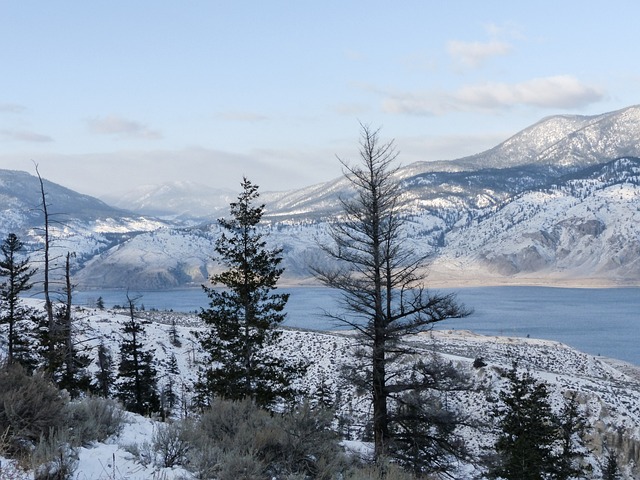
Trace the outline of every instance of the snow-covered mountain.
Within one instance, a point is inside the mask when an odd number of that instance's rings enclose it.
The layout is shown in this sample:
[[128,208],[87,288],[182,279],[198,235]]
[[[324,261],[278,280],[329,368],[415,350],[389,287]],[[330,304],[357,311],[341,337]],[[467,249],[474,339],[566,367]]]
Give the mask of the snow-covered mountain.
[[[603,284],[640,284],[639,169],[640,148],[640,105],[621,110],[594,116],[557,116],[546,118],[486,152],[452,161],[419,162],[399,168],[397,175],[402,186],[401,201],[409,236],[417,251],[432,254],[431,278],[435,282],[465,283],[544,282],[597,282]],[[79,254],[74,278],[81,287],[160,288],[203,283],[216,266],[211,258],[219,230],[213,218],[227,214],[227,204],[236,194],[183,183],[143,189],[125,198],[130,209],[164,216],[163,220],[112,208],[49,183],[45,184],[51,204],[70,220],[57,233],[65,247]],[[288,192],[264,192],[260,199],[267,204],[264,227],[270,242],[284,248],[285,281],[300,282],[309,279],[309,263],[323,261],[316,242],[327,233],[326,223],[340,211],[339,199],[350,194],[348,181],[340,179]],[[0,233],[26,232],[32,245],[38,242],[38,180],[24,173],[0,171],[0,180],[5,187],[0,198]]]
[[142,185],[123,195],[111,197],[105,197],[105,200],[116,207],[137,212],[140,214],[179,220],[200,219],[214,219],[224,214],[230,201],[234,200],[236,195],[234,191],[215,189],[198,183],[185,181],[177,181],[159,185]]

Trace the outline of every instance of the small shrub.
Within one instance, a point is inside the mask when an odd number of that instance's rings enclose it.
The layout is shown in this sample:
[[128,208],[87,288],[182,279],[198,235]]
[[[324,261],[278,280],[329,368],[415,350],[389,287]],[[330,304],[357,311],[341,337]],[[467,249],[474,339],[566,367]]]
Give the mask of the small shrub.
[[51,431],[47,437],[42,436],[29,458],[30,467],[34,472],[34,480],[67,480],[71,478],[77,467],[77,452],[71,447],[70,438],[67,432],[62,430]]
[[351,470],[344,476],[345,480],[414,480],[417,478],[412,474],[404,470],[400,467],[392,463],[382,460],[373,465],[370,465],[358,467]]
[[263,463],[258,460],[254,455],[248,454],[239,454],[235,452],[227,452],[224,456],[221,462],[221,466],[218,475],[219,480],[269,480],[270,476],[265,475],[264,471],[265,467]]
[[168,468],[183,464],[185,463],[190,446],[185,429],[184,424],[180,422],[173,422],[175,423],[160,424],[154,433],[152,441],[152,447],[157,459],[157,466]]
[[152,447],[150,443],[145,441],[140,444],[130,444],[121,446],[126,452],[132,455],[134,460],[144,466],[148,466],[153,463],[154,457],[154,453]]
[[15,455],[23,452],[27,452],[40,441],[42,437],[46,438],[51,432],[59,428],[64,420],[64,416],[59,413],[63,410],[68,400],[52,383],[39,374],[29,375],[20,365],[11,365],[0,368],[0,432],[9,431],[6,440],[7,453]]
[[68,416],[69,428],[72,433],[72,438],[75,445],[85,446],[95,441],[102,442],[112,436],[116,435],[121,432],[125,419],[125,413],[118,403],[114,400],[90,396],[78,402],[71,403],[68,408]]

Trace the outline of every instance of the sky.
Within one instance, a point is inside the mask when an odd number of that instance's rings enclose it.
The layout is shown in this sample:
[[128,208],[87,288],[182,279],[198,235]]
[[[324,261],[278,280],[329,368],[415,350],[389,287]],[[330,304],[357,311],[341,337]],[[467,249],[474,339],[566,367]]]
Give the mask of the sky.
[[547,116],[559,114],[595,115],[640,103],[640,64],[637,60],[639,1],[442,1],[258,0],[211,1],[127,0],[0,0],[0,168],[35,172],[35,164],[43,177],[78,191],[103,198],[116,196],[143,185],[183,181],[237,191],[244,175],[264,191],[295,189],[334,179],[343,173],[339,160],[356,163],[361,123],[380,130],[380,139],[395,142],[402,166],[417,161],[449,160],[485,151]]

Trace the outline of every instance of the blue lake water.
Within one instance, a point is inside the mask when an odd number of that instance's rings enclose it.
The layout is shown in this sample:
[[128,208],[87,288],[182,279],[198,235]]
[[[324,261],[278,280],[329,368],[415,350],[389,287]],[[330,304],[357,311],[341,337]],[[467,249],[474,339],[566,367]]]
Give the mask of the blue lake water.
[[[475,311],[468,318],[448,320],[439,324],[436,328],[466,330],[488,335],[498,335],[540,338],[560,341],[587,353],[611,357],[640,365],[640,288],[617,288],[603,289],[532,287],[475,287],[456,289],[459,301]],[[295,288],[282,288],[277,291],[291,293],[287,308],[286,326],[323,330],[335,329],[337,325],[324,316],[323,311],[338,312],[338,295],[335,291],[320,287],[299,287]],[[179,290],[130,292],[130,296],[140,296],[138,303],[148,309],[152,308],[188,312],[198,311],[208,306],[208,298],[200,288]],[[76,292],[74,303],[81,305],[94,305],[97,298],[101,295],[107,307],[126,304],[126,293],[121,291]]]

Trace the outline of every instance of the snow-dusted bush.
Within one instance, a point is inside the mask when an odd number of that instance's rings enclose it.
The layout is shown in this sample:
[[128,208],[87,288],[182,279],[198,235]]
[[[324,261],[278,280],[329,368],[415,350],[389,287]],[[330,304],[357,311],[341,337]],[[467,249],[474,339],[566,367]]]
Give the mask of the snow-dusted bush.
[[68,411],[68,427],[72,434],[74,444],[85,446],[93,441],[101,442],[114,435],[118,434],[122,429],[125,418],[125,414],[122,408],[115,400],[99,397],[89,396],[80,401],[69,404]]
[[58,429],[54,431],[52,430],[47,437],[43,436],[29,456],[29,466],[34,472],[34,480],[66,480],[71,479],[77,467],[77,453],[71,445],[71,438],[67,431],[63,429]]
[[184,464],[190,447],[185,422],[173,422],[159,425],[155,431],[152,438],[152,448],[156,455],[156,463],[159,467],[168,468]]
[[0,367],[0,432],[8,432],[5,445],[8,454],[14,455],[30,451],[42,438],[46,438],[63,424],[64,418],[60,413],[64,408],[68,400],[54,385],[43,376],[39,374],[29,375],[19,364]]

